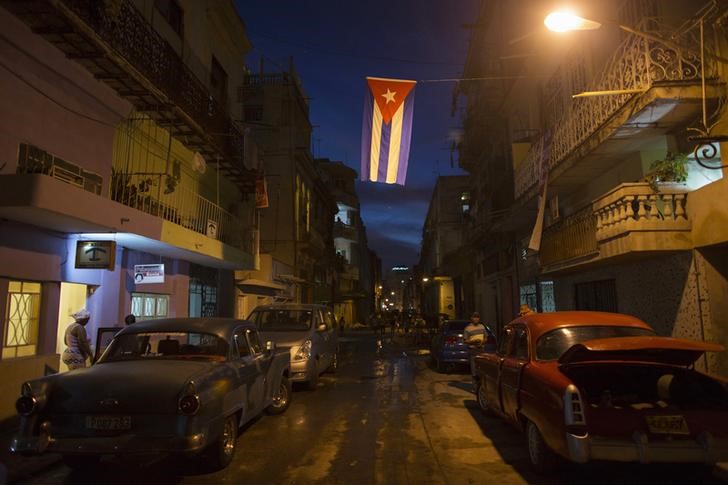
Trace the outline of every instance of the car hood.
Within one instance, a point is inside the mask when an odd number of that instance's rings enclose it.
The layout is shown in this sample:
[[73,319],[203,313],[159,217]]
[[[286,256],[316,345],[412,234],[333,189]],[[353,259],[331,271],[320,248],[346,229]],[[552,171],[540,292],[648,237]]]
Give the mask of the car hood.
[[55,412],[84,413],[116,413],[121,412],[136,413],[172,412],[177,410],[177,401],[186,383],[193,378],[209,372],[220,363],[176,360],[151,360],[147,361],[124,361],[101,363],[91,367],[57,375],[51,387],[50,405]]
[[606,361],[640,362],[687,366],[692,364],[706,352],[719,352],[724,350],[723,346],[711,343],[684,339],[652,336],[639,336],[637,337],[627,337],[596,339],[577,344],[569,348],[559,359],[559,363],[566,365],[576,363]]
[[267,332],[261,332],[263,339],[267,341],[269,340],[275,342],[278,347],[289,347],[300,346],[306,339],[311,338],[311,331],[303,331],[283,332],[269,331]]

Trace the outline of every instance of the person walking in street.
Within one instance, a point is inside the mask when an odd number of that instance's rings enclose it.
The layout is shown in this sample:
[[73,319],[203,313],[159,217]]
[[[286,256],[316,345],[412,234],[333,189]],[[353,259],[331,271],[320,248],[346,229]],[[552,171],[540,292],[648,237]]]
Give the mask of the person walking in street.
[[486,330],[484,325],[480,320],[480,315],[478,312],[474,312],[471,316],[470,323],[464,328],[463,335],[464,342],[469,346],[470,360],[470,371],[474,386],[476,382],[475,365],[474,359],[476,355],[482,351],[486,335]]
[[62,355],[62,360],[69,370],[73,370],[86,367],[86,359],[92,360],[92,354],[85,328],[90,319],[90,313],[84,308],[73,314],[74,321],[65,329],[64,340],[66,347]]

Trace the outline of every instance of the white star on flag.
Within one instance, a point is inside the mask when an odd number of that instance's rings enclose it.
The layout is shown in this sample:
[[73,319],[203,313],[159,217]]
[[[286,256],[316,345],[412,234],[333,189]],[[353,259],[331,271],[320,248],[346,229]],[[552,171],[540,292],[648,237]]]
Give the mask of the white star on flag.
[[388,91],[380,96],[385,97],[386,101],[387,104],[391,102],[395,102],[394,98],[396,93],[396,91],[393,92],[388,89],[386,90]]

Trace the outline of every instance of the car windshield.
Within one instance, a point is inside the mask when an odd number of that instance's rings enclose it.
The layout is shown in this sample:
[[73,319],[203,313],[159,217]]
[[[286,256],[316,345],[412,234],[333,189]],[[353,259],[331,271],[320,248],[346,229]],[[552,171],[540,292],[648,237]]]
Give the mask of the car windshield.
[[559,358],[571,347],[576,344],[595,339],[621,337],[648,336],[656,334],[652,330],[638,327],[606,326],[582,326],[580,327],[571,327],[559,328],[546,333],[540,337],[536,345],[536,358],[543,361],[554,360]]
[[228,354],[228,343],[220,337],[211,334],[188,332],[146,332],[144,333],[128,333],[116,336],[99,360],[99,363],[128,360],[177,359],[225,360]]
[[297,310],[278,309],[272,310],[256,311],[252,319],[260,331],[305,331],[310,330],[313,318],[313,312],[310,310]]

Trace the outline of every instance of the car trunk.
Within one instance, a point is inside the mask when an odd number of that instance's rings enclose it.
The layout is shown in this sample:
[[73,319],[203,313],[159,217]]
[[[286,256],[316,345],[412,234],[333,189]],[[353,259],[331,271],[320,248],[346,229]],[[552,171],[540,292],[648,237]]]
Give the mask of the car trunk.
[[686,367],[663,365],[657,363],[600,361],[562,365],[560,370],[579,388],[588,432],[592,435],[616,438],[631,438],[634,432],[644,432],[652,439],[669,439],[694,438],[706,431],[717,437],[728,437],[728,391],[724,383]]

